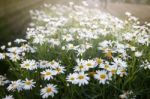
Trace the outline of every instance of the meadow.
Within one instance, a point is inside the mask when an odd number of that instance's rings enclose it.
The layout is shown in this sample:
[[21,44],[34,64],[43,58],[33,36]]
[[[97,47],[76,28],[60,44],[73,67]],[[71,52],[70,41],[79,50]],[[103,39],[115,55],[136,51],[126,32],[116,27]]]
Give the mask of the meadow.
[[100,11],[98,7],[89,8],[87,3],[83,2],[79,5],[75,5],[72,1],[68,4],[64,5],[54,4],[56,5],[45,4],[39,9],[31,10],[30,13],[32,21],[27,28],[25,38],[17,38],[12,42],[1,46],[0,57],[0,61],[2,61],[9,65],[9,67],[7,75],[0,75],[0,98],[5,99],[39,99],[43,98],[54,99],[107,99],[150,99],[150,85],[149,87],[150,77],[150,23],[146,22],[142,25],[138,19],[128,12],[125,13],[126,17],[125,19],[120,19],[108,13]]

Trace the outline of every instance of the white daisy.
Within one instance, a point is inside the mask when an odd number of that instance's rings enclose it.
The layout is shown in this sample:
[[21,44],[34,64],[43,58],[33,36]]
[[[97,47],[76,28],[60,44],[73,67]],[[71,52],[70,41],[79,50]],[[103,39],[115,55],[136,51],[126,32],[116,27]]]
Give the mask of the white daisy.
[[57,94],[58,92],[56,88],[56,85],[51,84],[47,84],[47,86],[41,89],[41,92],[42,98],[49,98],[47,97],[52,96],[53,98],[54,94]]
[[142,52],[136,51],[135,54],[136,57],[141,57],[142,56]]
[[54,78],[52,77],[57,74],[55,70],[47,69],[45,71],[41,72],[42,76],[42,78],[43,76],[45,80],[49,80]]
[[5,98],[1,98],[4,99],[14,99],[12,95],[6,95]]
[[4,53],[0,53],[0,60],[5,59],[5,54]]
[[28,41],[25,40],[23,39],[17,39],[13,42],[20,44],[20,43],[24,43]]
[[79,74],[75,73],[71,74],[71,73],[67,76],[66,80],[67,78],[67,81],[72,83],[73,84],[77,84],[77,75]]
[[84,65],[86,69],[87,67],[87,70],[90,70],[88,69],[93,68],[97,66],[97,65],[96,61],[92,60],[87,60],[85,61],[84,61],[83,65]]
[[26,90],[29,90],[33,88],[34,87],[36,86],[34,84],[36,83],[32,81],[34,80],[30,80],[26,79],[27,80],[23,81],[23,86],[24,84],[23,88]]
[[9,58],[11,60],[14,62],[16,62],[16,61],[21,59],[22,58],[18,55],[20,54],[12,53],[6,53],[6,54]]
[[122,77],[125,75],[127,75],[127,71],[126,68],[122,67],[118,67],[117,72],[118,76],[119,74],[121,78]]
[[127,67],[127,63],[120,58],[113,58],[114,62],[112,62],[112,64],[117,66],[118,67]]
[[55,68],[61,65],[57,62],[53,60],[54,61],[49,62],[51,68]]
[[107,71],[104,70],[100,71],[99,70],[95,72],[97,73],[94,75],[95,80],[96,79],[99,80],[99,83],[105,84],[109,78],[108,73],[107,75]]
[[99,67],[100,68],[104,68],[102,69],[108,70],[108,69],[110,66],[108,61],[104,61],[106,62],[100,64]]
[[18,81],[11,81],[11,84],[7,87],[8,91],[15,91],[16,90],[21,91],[23,88],[23,84],[21,80],[16,80]]
[[50,66],[49,62],[44,60],[40,60],[39,65],[40,68],[46,68]]
[[22,69],[23,68],[24,68],[28,70],[32,70],[37,69],[37,64],[35,60],[30,60],[26,59],[28,60],[23,61],[21,65],[20,63]]
[[82,85],[86,85],[90,82],[88,82],[90,78],[86,75],[89,75],[84,73],[85,72],[81,72],[77,74],[77,83],[80,87]]
[[66,68],[62,66],[58,66],[53,70],[55,70],[57,74],[59,74],[64,73],[65,69]]

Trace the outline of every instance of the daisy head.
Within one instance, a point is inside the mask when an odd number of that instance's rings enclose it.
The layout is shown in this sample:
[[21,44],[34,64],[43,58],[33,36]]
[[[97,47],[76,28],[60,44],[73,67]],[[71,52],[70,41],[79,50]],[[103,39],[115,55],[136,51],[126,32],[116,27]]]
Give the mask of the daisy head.
[[1,99],[14,99],[12,95],[7,95],[3,98]]
[[54,97],[54,94],[57,94],[58,92],[56,88],[56,85],[51,84],[47,84],[47,86],[41,89],[41,92],[42,98],[48,98],[49,96]]
[[77,75],[79,74],[75,73],[71,74],[71,73],[67,76],[66,80],[67,78],[67,81],[72,83],[73,84],[77,84]]
[[43,76],[45,80],[49,80],[54,78],[52,77],[57,74],[56,71],[49,69],[44,70],[46,71],[41,72],[42,76],[42,78]]
[[59,74],[64,73],[65,69],[65,67],[61,66],[57,66],[55,69],[56,73]]
[[86,85],[90,82],[88,82],[90,78],[86,75],[89,75],[84,73],[85,72],[81,72],[77,74],[77,83],[80,87],[82,85]]
[[29,90],[33,88],[34,87],[36,86],[34,84],[36,83],[32,81],[34,80],[28,80],[27,77],[25,81],[23,81],[24,87],[22,87],[26,90]]
[[23,84],[21,80],[16,80],[18,81],[11,81],[11,84],[7,87],[8,91],[15,91],[16,90],[21,91],[23,88]]
[[109,78],[108,73],[107,75],[107,71],[103,70],[101,71],[96,71],[96,75],[95,73],[94,77],[96,79],[100,81],[98,82],[104,84],[108,82],[107,81]]

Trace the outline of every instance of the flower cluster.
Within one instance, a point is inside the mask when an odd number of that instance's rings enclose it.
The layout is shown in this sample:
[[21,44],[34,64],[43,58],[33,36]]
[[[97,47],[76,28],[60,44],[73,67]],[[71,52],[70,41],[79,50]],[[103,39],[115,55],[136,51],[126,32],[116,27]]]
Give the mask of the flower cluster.
[[[132,16],[128,11],[126,14],[128,19],[124,20],[121,20],[107,13],[102,12],[96,8],[88,8],[88,4],[84,1],[82,5],[76,5],[72,2],[67,5],[56,5],[46,4],[42,6],[41,10],[30,10],[32,21],[27,29],[25,39],[17,39],[13,42],[9,42],[7,46],[1,46],[0,61],[6,60],[10,64],[9,72],[16,77],[6,83],[4,76],[0,77],[0,85],[7,87],[7,91],[15,94],[12,95],[16,96],[16,92],[24,94],[30,90],[33,95],[44,98],[53,97],[56,95],[57,99],[60,98],[58,94],[60,90],[63,97],[66,91],[66,95],[67,94],[72,91],[71,95],[76,92],[75,88],[82,88],[82,90],[85,85],[90,90],[94,89],[94,88],[90,88],[95,85],[95,89],[100,90],[99,86],[102,86],[103,90],[100,92],[103,97],[103,91],[109,87],[117,89],[113,95],[119,90],[124,90],[124,88],[132,89],[132,87],[127,87],[128,82],[133,81],[137,77],[133,77],[141,70],[146,69],[150,69],[150,58],[146,57],[150,54],[149,50],[150,42],[150,24],[146,23],[141,26],[137,18]],[[124,97],[126,98],[129,93],[125,93],[119,96]],[[7,96],[3,99],[13,99],[13,96]],[[118,92],[118,97],[121,92]]]

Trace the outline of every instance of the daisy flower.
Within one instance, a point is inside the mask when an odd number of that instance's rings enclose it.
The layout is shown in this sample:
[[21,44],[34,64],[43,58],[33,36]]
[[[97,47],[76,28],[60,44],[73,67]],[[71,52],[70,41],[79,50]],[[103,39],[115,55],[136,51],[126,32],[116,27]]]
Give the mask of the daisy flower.
[[50,66],[48,61],[42,60],[40,60],[39,65],[40,68],[46,68]]
[[113,65],[109,67],[108,70],[112,75],[115,74],[116,74],[117,70],[118,67],[115,65]]
[[107,80],[109,80],[109,75],[108,77],[107,71],[104,70],[100,71],[99,70],[95,72],[97,73],[94,75],[95,80],[96,79],[100,81],[98,82],[103,84],[107,83]]
[[29,90],[33,88],[34,87],[36,86],[34,84],[36,83],[32,81],[34,80],[30,80],[26,79],[27,80],[23,81],[24,87],[22,87],[26,90]]
[[118,67],[127,67],[127,63],[120,58],[113,58],[114,63],[113,61],[112,64],[117,66]]
[[11,84],[7,87],[8,91],[15,91],[16,90],[21,91],[23,88],[23,84],[21,80],[16,80],[18,81],[11,81]]
[[6,95],[5,98],[1,98],[4,99],[14,99],[12,95]]
[[103,61],[101,58],[96,58],[96,62],[98,66],[100,64],[104,62]]
[[80,64],[82,65],[78,65],[74,67],[74,71],[86,71],[87,69],[84,65]]
[[53,60],[54,61],[49,62],[51,68],[55,68],[61,65],[57,62]]
[[22,69],[23,68],[24,68],[28,70],[32,70],[37,69],[37,64],[35,60],[30,60],[26,59],[28,60],[23,61],[21,65],[20,63]]
[[108,69],[110,66],[108,61],[106,61],[98,66],[100,67],[98,68],[102,68],[103,69],[108,70]]
[[0,60],[5,59],[5,54],[4,53],[0,53]]
[[135,54],[136,57],[141,57],[142,56],[142,52],[136,51]]
[[117,74],[121,76],[119,77],[124,77],[122,76],[127,75],[127,71],[126,68],[122,67],[119,67],[117,70]]
[[1,75],[0,76],[0,86],[4,86],[5,85],[7,81],[5,76]]
[[77,84],[77,75],[79,74],[75,73],[71,74],[71,73],[67,76],[66,80],[67,78],[67,81],[72,83],[73,84]]
[[65,69],[66,68],[62,66],[58,66],[53,70],[55,70],[57,74],[59,74],[64,73]]
[[41,72],[42,76],[42,78],[43,76],[45,80],[49,80],[54,78],[52,77],[57,74],[56,71],[49,69],[44,70],[46,71]]
[[56,95],[58,92],[56,88],[56,85],[51,84],[47,84],[47,86],[41,89],[41,92],[42,98],[48,98],[49,96],[53,97],[55,93]]
[[80,87],[82,85],[86,85],[90,82],[88,82],[90,78],[86,75],[89,75],[84,73],[85,72],[81,72],[77,74],[77,83]]
[[84,61],[83,65],[84,65],[86,69],[87,67],[87,70],[90,70],[88,69],[93,68],[97,66],[96,61],[92,60],[86,60],[88,61]]

